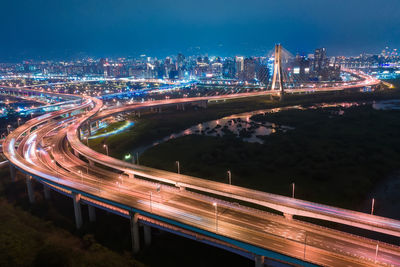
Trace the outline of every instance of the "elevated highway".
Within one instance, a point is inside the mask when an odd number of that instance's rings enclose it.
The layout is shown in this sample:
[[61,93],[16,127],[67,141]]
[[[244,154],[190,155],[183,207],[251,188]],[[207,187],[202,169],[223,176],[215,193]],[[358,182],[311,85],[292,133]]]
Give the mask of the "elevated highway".
[[[32,185],[32,178],[43,184],[45,197],[49,198],[49,188],[73,198],[76,224],[78,228],[82,226],[81,204],[88,204],[90,221],[95,221],[95,207],[106,210],[130,219],[131,224],[133,251],[137,252],[139,248],[138,222],[145,225],[145,244],[150,242],[149,227],[155,227],[223,248],[255,260],[257,266],[261,266],[268,258],[296,265],[307,266],[321,265],[326,266],[400,266],[400,247],[356,236],[292,219],[290,215],[304,216],[339,222],[396,236],[399,232],[400,222],[389,219],[252,190],[131,164],[98,153],[83,145],[80,139],[81,128],[87,126],[88,122],[121,112],[143,108],[202,102],[211,99],[179,99],[144,103],[118,110],[102,110],[102,100],[86,97],[82,103],[71,108],[46,114],[31,120],[15,130],[7,137],[3,144],[4,154],[10,162],[10,169],[14,180],[16,170],[25,174],[30,201],[35,202]],[[234,203],[235,199],[282,211],[287,217],[276,215]]]

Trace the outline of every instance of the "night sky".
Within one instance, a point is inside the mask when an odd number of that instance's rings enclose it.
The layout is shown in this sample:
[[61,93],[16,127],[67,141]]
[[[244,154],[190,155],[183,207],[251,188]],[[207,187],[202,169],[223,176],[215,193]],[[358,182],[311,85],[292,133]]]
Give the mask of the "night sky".
[[0,60],[49,59],[71,58],[88,55],[97,57],[110,56],[136,56],[142,54],[162,57],[180,52],[187,54],[203,54],[228,56],[237,54],[248,55],[260,55],[270,51],[275,43],[280,43],[292,53],[308,53],[317,47],[327,47],[329,55],[354,55],[363,52],[379,52],[386,45],[400,49],[400,0],[195,0],[40,0],[0,0],[1,5],[0,22]]

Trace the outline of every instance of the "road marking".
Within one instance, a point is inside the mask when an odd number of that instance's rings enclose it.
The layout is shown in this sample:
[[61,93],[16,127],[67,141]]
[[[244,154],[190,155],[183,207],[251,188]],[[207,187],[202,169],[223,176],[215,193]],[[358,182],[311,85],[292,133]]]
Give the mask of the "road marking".
[[280,247],[285,247],[283,245],[275,243],[271,243],[274,245]]

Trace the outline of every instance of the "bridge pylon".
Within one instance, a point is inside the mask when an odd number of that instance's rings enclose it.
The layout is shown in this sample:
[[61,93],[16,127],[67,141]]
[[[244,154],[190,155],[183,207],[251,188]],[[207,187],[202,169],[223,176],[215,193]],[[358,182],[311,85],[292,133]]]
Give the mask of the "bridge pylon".
[[282,48],[281,44],[276,44],[275,46],[274,63],[274,67],[272,83],[271,90],[279,90],[280,92],[280,98],[282,101],[284,95],[283,80],[282,69],[281,62]]

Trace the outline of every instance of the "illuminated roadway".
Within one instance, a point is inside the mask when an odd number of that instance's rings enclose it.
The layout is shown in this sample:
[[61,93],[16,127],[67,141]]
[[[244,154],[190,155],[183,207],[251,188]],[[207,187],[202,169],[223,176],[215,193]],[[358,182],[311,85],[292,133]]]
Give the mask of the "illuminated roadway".
[[[126,163],[96,152],[83,145],[79,139],[79,128],[89,120],[129,110],[134,110],[133,106],[129,106],[124,110],[105,110],[99,114],[103,102],[94,98],[86,98],[81,105],[65,110],[49,113],[31,120],[12,132],[3,143],[4,154],[16,168],[58,191],[62,190],[75,194],[80,193],[84,200],[92,203],[101,202],[115,208],[119,213],[127,215],[132,208],[140,215],[142,220],[172,220],[185,228],[195,227],[202,235],[209,236],[215,240],[230,244],[239,250],[250,251],[256,255],[273,257],[269,252],[275,252],[282,256],[281,260],[292,258],[301,260],[294,263],[306,265],[305,261],[326,266],[373,266],[377,264],[392,266],[400,266],[400,252],[399,247],[379,242],[379,254],[376,258],[377,245],[376,241],[306,223],[250,208],[231,202],[219,200],[218,196],[254,203],[276,209],[284,206],[286,213],[297,215],[299,210],[313,213],[311,217],[317,214],[323,214],[392,231],[390,234],[399,236],[400,222],[393,220],[271,194],[191,177]],[[174,100],[156,101],[136,105],[136,108],[181,104],[199,101],[199,99],[172,99]],[[115,170],[121,170],[120,174],[105,169],[101,166],[111,167]],[[88,162],[76,156],[78,154],[84,155]],[[199,193],[192,192],[183,188],[196,189]],[[138,177],[152,178],[151,182]],[[214,197],[201,193],[213,193]],[[132,174],[139,176],[133,179]]]

